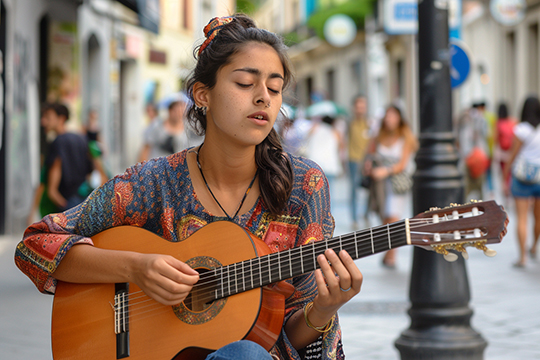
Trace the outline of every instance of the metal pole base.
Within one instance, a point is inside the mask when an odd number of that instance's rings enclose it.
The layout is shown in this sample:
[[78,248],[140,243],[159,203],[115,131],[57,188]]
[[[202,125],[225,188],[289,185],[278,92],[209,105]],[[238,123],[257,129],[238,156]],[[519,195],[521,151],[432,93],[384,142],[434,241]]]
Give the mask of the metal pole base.
[[440,326],[441,327],[426,329],[425,331],[409,329],[404,331],[399,339],[395,341],[395,346],[399,351],[401,356],[401,360],[466,360],[483,360],[483,354],[486,347],[487,343],[480,335],[470,328],[464,327]]

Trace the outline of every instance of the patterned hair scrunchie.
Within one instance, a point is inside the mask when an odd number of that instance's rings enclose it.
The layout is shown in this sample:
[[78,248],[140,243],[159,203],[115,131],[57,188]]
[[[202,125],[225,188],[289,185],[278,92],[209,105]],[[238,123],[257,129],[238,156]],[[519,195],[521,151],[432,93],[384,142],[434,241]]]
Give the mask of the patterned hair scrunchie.
[[200,47],[198,53],[199,57],[202,52],[213,40],[217,35],[223,26],[227,25],[235,19],[231,16],[226,17],[216,17],[210,20],[208,24],[203,29],[206,39]]

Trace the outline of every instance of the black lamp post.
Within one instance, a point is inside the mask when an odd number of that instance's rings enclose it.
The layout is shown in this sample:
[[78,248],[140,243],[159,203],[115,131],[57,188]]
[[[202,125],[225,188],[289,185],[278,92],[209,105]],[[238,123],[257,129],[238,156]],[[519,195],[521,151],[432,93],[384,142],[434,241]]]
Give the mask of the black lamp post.
[[[450,59],[447,0],[423,0],[418,3],[419,82],[420,96],[420,148],[416,157],[417,170],[414,176],[413,199],[414,214],[427,210],[431,207],[442,207],[463,201],[463,179],[457,165],[459,158],[455,147],[452,126],[451,86],[449,68]],[[415,247],[410,286],[410,300],[412,305],[408,312],[411,319],[411,324],[394,343],[400,352],[402,360],[415,359],[483,359],[483,352],[488,343],[470,327],[470,319],[473,313],[469,306],[470,294],[466,268],[462,256],[454,263],[447,262],[441,255]]]

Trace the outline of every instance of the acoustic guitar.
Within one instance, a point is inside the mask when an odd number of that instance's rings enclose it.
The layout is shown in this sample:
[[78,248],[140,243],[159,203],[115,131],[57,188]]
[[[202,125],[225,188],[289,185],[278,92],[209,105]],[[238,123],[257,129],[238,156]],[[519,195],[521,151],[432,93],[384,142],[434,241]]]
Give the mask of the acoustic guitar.
[[285,251],[272,253],[266,244],[232,222],[223,221],[210,223],[185,240],[177,243],[169,242],[150,232],[137,227],[122,226],[103,231],[92,238],[96,247],[107,249],[124,250],[171,255],[190,265],[200,273],[200,279],[184,302],[175,306],[165,306],[146,296],[134,283],[103,284],[76,284],[59,281],[54,299],[52,317],[52,349],[54,359],[204,359],[208,353],[234,341],[244,339],[253,340],[269,350],[277,340],[283,324],[285,299],[294,292],[292,286],[282,280],[311,272],[318,268],[316,257],[329,248],[339,251],[344,248],[355,260],[360,258],[406,245],[415,245],[441,253],[451,262],[457,259],[457,252],[467,256],[466,247],[472,247],[482,250],[490,257],[496,253],[485,245],[500,242],[505,234],[508,221],[505,211],[493,201],[451,206],[443,209],[433,208],[412,218],[347,234],[308,244]]

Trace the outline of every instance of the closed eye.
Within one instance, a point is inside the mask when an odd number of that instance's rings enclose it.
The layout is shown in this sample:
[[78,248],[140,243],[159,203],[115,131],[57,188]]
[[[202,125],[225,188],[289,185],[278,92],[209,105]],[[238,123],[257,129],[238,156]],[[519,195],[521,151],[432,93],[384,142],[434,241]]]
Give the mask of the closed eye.
[[273,90],[275,89],[268,88],[268,90],[275,94],[279,95],[280,93],[280,91],[278,90]]
[[253,85],[249,84],[238,83],[236,84],[242,88],[248,88],[252,86]]

